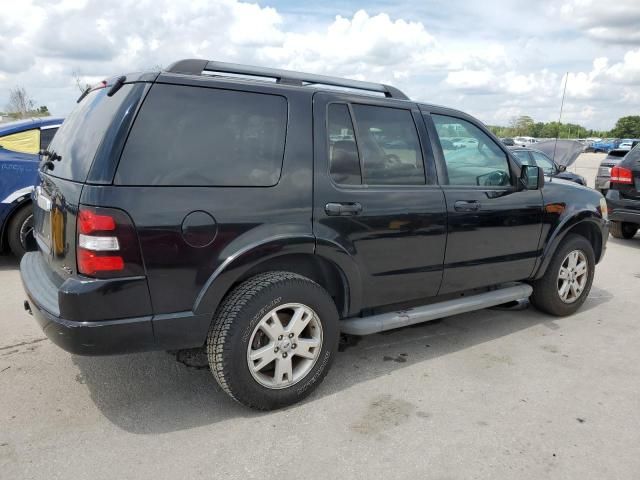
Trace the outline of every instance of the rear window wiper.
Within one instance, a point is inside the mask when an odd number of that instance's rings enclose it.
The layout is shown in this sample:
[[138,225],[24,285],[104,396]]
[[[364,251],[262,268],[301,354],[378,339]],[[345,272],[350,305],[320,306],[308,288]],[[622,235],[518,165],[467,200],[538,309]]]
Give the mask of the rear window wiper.
[[90,86],[85,89],[77,100],[76,103],[80,103],[90,92],[93,89]]
[[126,76],[119,76],[107,93],[107,96],[110,97],[114,95],[124,84],[126,80]]

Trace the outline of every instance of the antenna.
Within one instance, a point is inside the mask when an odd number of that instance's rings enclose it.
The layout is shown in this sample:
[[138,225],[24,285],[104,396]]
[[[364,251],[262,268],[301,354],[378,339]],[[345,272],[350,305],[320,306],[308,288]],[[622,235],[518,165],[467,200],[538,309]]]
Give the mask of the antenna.
[[553,156],[553,160],[555,163],[555,156],[558,138],[560,134],[561,119],[562,117],[564,103],[569,72],[566,72],[565,81],[562,98],[559,116],[558,125],[558,130],[554,145]]

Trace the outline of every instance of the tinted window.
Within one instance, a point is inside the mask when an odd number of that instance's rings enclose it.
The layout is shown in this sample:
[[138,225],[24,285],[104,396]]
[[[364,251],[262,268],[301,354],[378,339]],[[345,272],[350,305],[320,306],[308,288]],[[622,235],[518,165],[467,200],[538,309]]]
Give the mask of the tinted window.
[[531,152],[537,166],[542,168],[545,174],[549,175],[555,173],[555,167],[553,163],[549,158],[542,154],[538,152]]
[[357,105],[353,105],[356,122],[358,147],[362,161],[364,183],[374,185],[393,184],[397,185],[418,184],[425,184],[424,165],[419,141],[414,121],[410,111],[392,108]]
[[343,184],[361,184],[361,174],[358,153],[354,133],[353,125],[349,110],[346,104],[330,104],[328,110],[329,160],[330,158],[330,173],[332,178],[336,183]]
[[432,115],[444,154],[450,185],[502,186],[509,186],[511,182],[507,156],[491,138],[477,127],[468,121],[452,117],[440,115]]
[[110,97],[107,96],[107,89],[103,88],[90,92],[76,107],[64,121],[49,145],[49,150],[60,156],[61,160],[54,163],[54,170],[49,171],[49,174],[57,177],[79,181],[85,181],[95,155],[114,116],[119,107],[125,100],[132,88],[132,84],[125,84],[117,93]]
[[523,150],[515,150],[517,151],[512,151],[512,153],[519,161],[521,165],[533,165],[533,163],[530,156],[528,152]]
[[51,128],[41,129],[40,136],[40,149],[47,149],[53,138],[58,129],[57,127],[55,128]]
[[158,84],[153,86],[137,117],[122,155],[116,177],[116,183],[135,185],[273,186],[278,182],[282,165],[287,117],[287,103],[285,98],[278,96],[205,88]]

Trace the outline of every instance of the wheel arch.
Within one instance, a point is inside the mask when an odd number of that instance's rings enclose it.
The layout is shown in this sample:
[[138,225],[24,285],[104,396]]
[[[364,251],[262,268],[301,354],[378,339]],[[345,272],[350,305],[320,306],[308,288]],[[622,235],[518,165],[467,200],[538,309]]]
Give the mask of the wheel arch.
[[566,219],[559,225],[555,229],[554,233],[547,242],[544,248],[542,258],[533,278],[538,279],[543,276],[555,252],[564,239],[570,234],[576,234],[584,237],[590,242],[594,250],[596,261],[597,264],[603,256],[606,236],[608,233],[606,226],[603,227],[604,220],[592,212],[585,211]]
[[354,303],[359,301],[358,277],[354,279],[355,264],[349,265],[323,255],[315,249],[315,240],[312,236],[300,238],[285,238],[269,239],[251,246],[225,262],[213,273],[198,296],[193,309],[196,314],[214,312],[228,293],[245,280],[258,274],[269,271],[289,271],[309,278],[323,287],[334,300],[337,309],[341,317],[347,316],[355,307]]

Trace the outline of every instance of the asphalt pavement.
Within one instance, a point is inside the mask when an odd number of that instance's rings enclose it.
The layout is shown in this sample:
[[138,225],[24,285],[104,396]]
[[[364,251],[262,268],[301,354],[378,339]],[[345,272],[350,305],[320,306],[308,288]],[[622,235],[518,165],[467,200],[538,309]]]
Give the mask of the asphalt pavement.
[[[273,413],[256,413],[235,403],[218,388],[209,370],[185,366],[165,351],[115,357],[82,357],[69,354],[52,344],[22,307],[23,294],[16,260],[0,256],[0,479],[83,479],[282,478],[327,479],[331,478],[536,479],[639,479],[640,470],[640,234],[630,241],[610,239],[604,261],[597,267],[593,290],[581,310],[571,317],[553,318],[531,308],[519,311],[486,310],[364,338],[345,347],[322,386],[301,404]],[[587,177],[590,187],[601,155],[585,154],[570,168]]]

